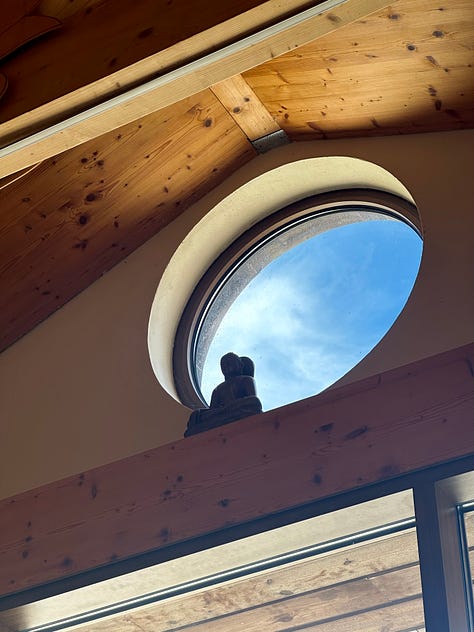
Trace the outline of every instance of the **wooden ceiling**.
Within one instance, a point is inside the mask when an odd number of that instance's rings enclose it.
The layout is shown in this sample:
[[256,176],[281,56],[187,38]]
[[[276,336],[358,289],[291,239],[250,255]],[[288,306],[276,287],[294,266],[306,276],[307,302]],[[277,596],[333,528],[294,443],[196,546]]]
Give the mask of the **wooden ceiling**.
[[[242,34],[255,30],[255,16],[264,16],[263,25],[280,20],[276,1],[209,2],[198,12],[191,0],[155,3],[150,0],[135,0],[132,11],[126,0],[46,0],[25,2],[25,14],[41,14],[62,22],[60,27],[23,46],[18,45],[0,64],[6,87],[0,106],[1,177],[0,182],[0,350],[6,348],[98,278],[258,153],[252,141],[282,129],[292,141],[474,128],[474,3],[470,0],[395,0],[389,5],[381,0],[351,0],[325,14],[324,27],[292,44],[288,52],[260,63],[264,54],[247,47],[242,67],[228,63],[225,70],[196,72],[168,87],[166,98],[147,102],[144,116],[138,98],[115,114],[78,131],[62,132],[18,149],[9,144],[62,119],[136,84],[137,65],[151,64],[159,47],[171,69],[220,43],[234,40],[238,23]],[[287,10],[319,4],[288,0]],[[56,156],[54,138],[69,148]],[[199,33],[210,27],[201,41]]]

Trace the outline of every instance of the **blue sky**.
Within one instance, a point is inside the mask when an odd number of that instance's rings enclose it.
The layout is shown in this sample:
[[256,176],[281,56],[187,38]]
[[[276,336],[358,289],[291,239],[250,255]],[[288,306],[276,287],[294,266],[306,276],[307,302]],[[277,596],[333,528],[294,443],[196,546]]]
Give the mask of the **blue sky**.
[[422,244],[417,234],[401,221],[371,220],[338,227],[316,236],[296,246],[272,262],[253,279],[228,310],[210,347],[204,367],[201,389],[207,402],[213,389],[223,378],[219,368],[220,356],[230,351],[251,357],[255,363],[258,394],[266,410],[319,393],[346,373],[366,355],[387,332],[405,304],[413,286],[420,263]]

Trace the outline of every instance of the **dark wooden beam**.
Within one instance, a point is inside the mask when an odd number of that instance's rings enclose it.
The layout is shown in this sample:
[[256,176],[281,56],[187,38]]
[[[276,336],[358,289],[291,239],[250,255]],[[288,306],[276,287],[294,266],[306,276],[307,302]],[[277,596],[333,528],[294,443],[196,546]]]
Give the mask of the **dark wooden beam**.
[[0,594],[6,594],[70,575],[120,559],[162,547],[362,486],[474,453],[472,414],[474,403],[474,343],[467,346],[253,417],[119,461],[13,497],[0,502],[2,540],[0,548]]

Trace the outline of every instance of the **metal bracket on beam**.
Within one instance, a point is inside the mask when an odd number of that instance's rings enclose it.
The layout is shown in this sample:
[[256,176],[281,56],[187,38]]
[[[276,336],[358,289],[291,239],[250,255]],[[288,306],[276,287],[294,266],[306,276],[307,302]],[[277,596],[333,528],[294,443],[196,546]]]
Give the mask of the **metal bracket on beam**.
[[288,144],[291,142],[286,132],[282,130],[278,130],[257,139],[250,141],[252,145],[259,154],[265,153],[280,146]]

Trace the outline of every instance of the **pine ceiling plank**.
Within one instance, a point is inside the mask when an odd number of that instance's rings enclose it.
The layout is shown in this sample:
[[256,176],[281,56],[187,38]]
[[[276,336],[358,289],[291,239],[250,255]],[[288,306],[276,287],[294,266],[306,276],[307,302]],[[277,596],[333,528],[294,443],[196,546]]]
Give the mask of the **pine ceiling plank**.
[[40,0],[38,11],[47,15],[53,15],[60,20],[64,20],[69,18],[76,14],[82,13],[90,7],[94,8],[102,3],[104,1],[102,0]]
[[2,191],[0,210],[0,348],[4,348],[33,327],[123,258],[254,155],[255,151],[215,97],[208,90],[178,104],[45,162],[30,174]]
[[33,165],[20,171],[0,179],[0,190],[10,185],[14,182],[22,178],[29,173],[39,165]]
[[[16,20],[15,17],[4,13],[5,10],[2,6],[1,12],[2,30],[0,34],[0,59],[4,58],[31,41],[48,33],[53,30],[60,28],[61,22],[57,19],[42,15],[23,15],[20,19]],[[10,19],[15,19],[13,23],[7,24]]]
[[[12,145],[0,151],[0,177],[56,154],[96,136],[142,117],[149,113],[172,104],[269,59],[300,46],[369,14],[388,4],[388,0],[348,0],[328,11],[314,15],[291,25],[281,31],[267,35],[255,41],[225,49],[216,56],[203,58],[195,65],[184,67],[175,74],[160,77],[154,85],[131,100],[118,103],[114,101],[110,107],[100,109],[78,119],[70,119],[59,128],[55,128],[37,136],[31,136],[27,141]],[[30,117],[25,115],[18,127],[18,121],[12,121],[0,138],[0,142],[9,142],[32,131]],[[129,83],[135,74],[133,69],[127,69]],[[40,123],[36,119],[33,129]],[[63,103],[63,109],[70,109]],[[94,91],[98,86],[90,86]],[[160,65],[159,59],[155,61]]]
[[281,130],[280,126],[276,122],[241,75],[237,75],[215,85],[210,89],[220,101],[251,142],[274,132]]
[[457,0],[441,7],[425,0],[399,0],[389,7],[322,38],[315,42],[244,73],[244,77],[273,116],[291,138],[317,138],[458,129],[474,126],[474,4],[469,0]]

